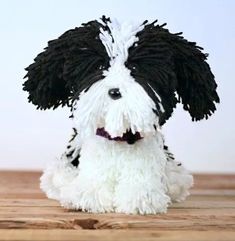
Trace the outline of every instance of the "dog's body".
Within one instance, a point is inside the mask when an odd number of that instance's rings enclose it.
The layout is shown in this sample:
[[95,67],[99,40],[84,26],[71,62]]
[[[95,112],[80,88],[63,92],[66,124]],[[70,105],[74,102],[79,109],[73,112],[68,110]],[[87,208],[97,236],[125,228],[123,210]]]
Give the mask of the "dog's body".
[[176,103],[182,101],[185,110],[189,111],[194,120],[199,120],[212,114],[216,108],[213,102],[220,102],[216,90],[216,83],[208,65],[205,61],[206,57],[195,44],[184,39],[177,34],[172,34],[161,26],[153,24],[128,25],[120,24],[104,17],[101,22],[93,21],[73,30],[67,32],[57,40],[49,42],[49,47],[35,59],[35,63],[28,67],[28,79],[24,85],[24,89],[30,92],[29,100],[43,109],[49,108],[67,104],[71,107],[75,125],[74,134],[68,145],[66,152],[62,155],[61,159],[49,165],[41,179],[41,187],[49,197],[59,200],[64,207],[92,212],[116,212],[150,214],[166,212],[169,203],[184,200],[188,194],[188,190],[192,185],[192,177],[181,164],[175,161],[173,156],[165,145],[163,137],[160,131],[161,127],[171,115]]
[[[158,131],[155,135],[145,138],[134,145],[129,145],[125,143],[118,143],[99,136],[90,137],[80,146],[79,140],[75,139],[69,143],[68,151],[62,155],[61,159],[50,165],[41,178],[41,187],[47,194],[49,198],[58,199],[66,208],[79,209],[97,213],[108,212],[116,212],[150,214],[166,212],[168,204],[172,202],[184,200],[188,194],[188,190],[192,185],[192,176],[185,170],[181,164],[175,161],[164,145],[161,133]],[[78,168],[71,164],[76,158],[80,155]],[[76,149],[81,149],[81,153]]]

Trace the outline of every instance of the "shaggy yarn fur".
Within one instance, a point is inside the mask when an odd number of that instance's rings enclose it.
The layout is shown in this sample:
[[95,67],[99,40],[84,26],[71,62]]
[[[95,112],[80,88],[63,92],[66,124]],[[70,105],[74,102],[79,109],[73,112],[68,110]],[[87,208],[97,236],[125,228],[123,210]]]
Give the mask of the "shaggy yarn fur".
[[36,57],[34,63],[26,68],[27,72],[24,90],[29,92],[29,101],[36,105],[40,109],[56,108],[64,105],[70,106],[75,127],[73,135],[64,154],[61,158],[49,164],[41,178],[41,187],[46,193],[48,197],[59,200],[63,207],[97,213],[110,212],[119,212],[131,214],[153,214],[166,212],[169,203],[183,201],[189,194],[189,189],[192,185],[194,179],[184,168],[181,163],[177,162],[166,146],[161,131],[161,127],[171,115],[178,102],[182,103],[185,110],[188,111],[194,121],[209,117],[216,109],[215,104],[219,102],[214,77],[206,61],[207,57],[197,45],[184,39],[180,33],[172,34],[162,25],[146,22],[134,25],[125,23],[121,24],[104,16],[98,21],[92,21],[72,30],[66,32],[56,40],[49,41],[48,46],[44,51]]

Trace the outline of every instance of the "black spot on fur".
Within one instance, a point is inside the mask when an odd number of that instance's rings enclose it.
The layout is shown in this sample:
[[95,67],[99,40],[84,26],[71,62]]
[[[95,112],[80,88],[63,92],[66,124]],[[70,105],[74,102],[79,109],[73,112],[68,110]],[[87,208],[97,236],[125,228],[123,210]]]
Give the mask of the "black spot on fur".
[[73,133],[71,139],[68,141],[71,142],[75,139],[78,134],[77,129],[75,128],[73,128]]
[[79,160],[80,156],[79,154],[76,158],[75,157],[71,163],[73,166],[78,167],[79,163]]
[[73,150],[71,150],[68,154],[67,152],[66,157],[70,159],[71,160],[71,164],[76,167],[78,167],[79,163],[79,160],[80,156],[78,153],[76,157],[73,157],[75,150],[74,148]]
[[67,159],[68,158],[72,157],[73,153],[74,153],[75,149],[72,150],[66,154]]

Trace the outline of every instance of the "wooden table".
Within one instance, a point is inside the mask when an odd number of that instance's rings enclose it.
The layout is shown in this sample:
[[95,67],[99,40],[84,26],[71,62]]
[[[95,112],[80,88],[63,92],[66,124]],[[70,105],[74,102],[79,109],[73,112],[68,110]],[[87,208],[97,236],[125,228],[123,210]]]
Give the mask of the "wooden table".
[[219,241],[226,240],[235,240],[235,175],[195,175],[195,185],[192,191],[192,195],[185,202],[176,204],[169,208],[168,213],[163,215],[150,215],[146,216],[115,214],[104,214],[96,215],[65,210],[59,206],[58,202],[52,200],[48,200],[39,188],[39,172],[0,172],[0,240],[79,240],[87,241],[112,240],[122,240],[126,241],[133,240],[142,241],[161,240],[165,240],[169,241],[174,240],[184,241],[207,240]]

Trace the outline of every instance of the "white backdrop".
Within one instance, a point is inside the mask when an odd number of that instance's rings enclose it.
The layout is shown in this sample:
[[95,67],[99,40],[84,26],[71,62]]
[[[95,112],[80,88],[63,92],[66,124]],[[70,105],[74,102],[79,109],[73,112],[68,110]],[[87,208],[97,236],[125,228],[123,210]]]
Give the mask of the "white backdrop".
[[166,141],[176,156],[191,170],[195,172],[235,172],[235,122],[234,97],[235,81],[234,77],[235,63],[235,13],[235,1],[207,0],[192,1],[188,0],[151,0],[137,1],[125,0],[108,1],[102,0],[98,1],[64,0],[16,1],[18,0],[0,1],[0,64],[1,68],[0,89],[0,125],[1,129],[0,138],[0,169],[41,169],[49,161],[59,156],[63,151],[71,132],[72,123],[68,117],[70,112],[66,109],[59,109],[55,111],[37,111],[33,105],[27,103],[27,94],[22,91],[22,79],[25,74],[24,68],[28,66],[36,55],[46,46],[48,40],[56,38],[65,31],[78,26],[82,23],[99,17],[104,14],[108,16],[115,17],[123,21],[127,20],[131,21],[148,19],[152,20],[159,19],[159,23],[167,22],[171,32],[184,32],[184,36],[204,47],[206,52],[210,53],[209,62],[218,82],[218,90],[221,100],[217,113],[207,121],[192,123],[188,114],[183,112],[180,105],[173,117],[168,121],[163,130],[166,135]]

